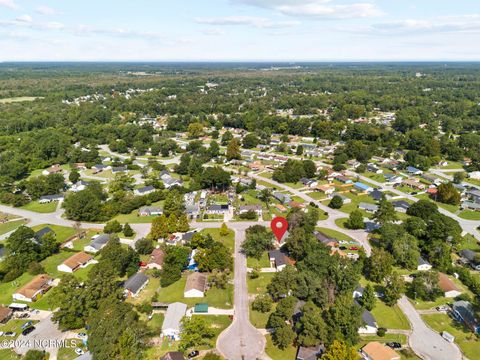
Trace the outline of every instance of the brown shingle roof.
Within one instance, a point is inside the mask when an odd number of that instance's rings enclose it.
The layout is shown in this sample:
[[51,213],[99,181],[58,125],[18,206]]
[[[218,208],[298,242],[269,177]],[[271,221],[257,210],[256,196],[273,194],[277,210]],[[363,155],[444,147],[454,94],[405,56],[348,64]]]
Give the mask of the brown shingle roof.
[[459,291],[458,287],[454,284],[454,282],[445,274],[440,272],[438,273],[439,285],[440,289],[444,292],[455,291]]
[[84,252],[79,252],[64,261],[63,264],[67,266],[73,270],[82,265],[83,265],[92,259],[92,256],[87,254]]
[[363,353],[368,355],[369,358],[373,360],[400,360],[400,355],[390,348],[378,342],[374,341],[369,343],[362,348]]
[[6,319],[9,318],[12,313],[12,311],[11,309],[6,307],[0,306],[0,322],[2,322]]
[[16,293],[20,294],[28,298],[30,298],[34,297],[37,292],[43,288],[45,288],[45,289],[49,287],[48,283],[52,280],[52,278],[45,274],[42,274],[38,275],[29,282],[19,289]]
[[150,256],[149,264],[156,264],[162,266],[163,264],[165,254],[164,254],[163,250],[157,248],[153,250]]
[[206,285],[207,281],[207,276],[203,274],[198,272],[195,272],[191,274],[187,277],[187,279],[185,288],[185,292],[195,289],[204,293]]

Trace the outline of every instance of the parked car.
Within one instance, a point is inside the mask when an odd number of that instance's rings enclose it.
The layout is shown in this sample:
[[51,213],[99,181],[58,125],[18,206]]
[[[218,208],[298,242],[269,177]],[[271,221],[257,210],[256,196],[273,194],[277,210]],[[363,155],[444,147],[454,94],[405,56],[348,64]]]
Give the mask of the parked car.
[[31,326],[33,324],[31,323],[33,322],[29,321],[25,323],[21,326],[22,331],[23,330]]
[[25,336],[29,334],[30,333],[35,330],[35,327],[33,326],[31,326],[27,328],[22,331],[22,335]]
[[14,337],[16,336],[16,332],[8,331],[10,332],[6,332],[5,331],[4,336],[10,337]]
[[387,342],[386,345],[391,348],[394,349],[399,349],[403,346],[400,343],[396,342]]
[[77,334],[77,338],[83,339],[87,338],[87,334],[83,332]]
[[76,348],[75,351],[76,354],[79,355],[83,355],[84,353],[84,351],[80,348]]
[[449,309],[450,308],[446,305],[439,305],[441,306],[437,306],[436,309],[438,311],[448,311]]
[[348,249],[344,246],[340,246],[339,249],[341,250],[345,250]]
[[193,358],[194,358],[199,355],[199,351],[195,350],[191,352],[186,356],[190,359]]
[[358,247],[354,246],[353,246],[349,248],[349,250],[353,251],[357,251],[360,249]]

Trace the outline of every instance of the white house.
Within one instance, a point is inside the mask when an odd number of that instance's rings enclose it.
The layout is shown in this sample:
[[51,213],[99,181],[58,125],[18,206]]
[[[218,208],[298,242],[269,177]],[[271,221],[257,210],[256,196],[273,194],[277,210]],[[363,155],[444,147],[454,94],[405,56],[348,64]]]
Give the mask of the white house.
[[427,261],[421,257],[419,257],[418,262],[417,270],[420,271],[428,271],[432,269],[432,265]]
[[376,334],[378,330],[378,326],[376,321],[372,314],[367,310],[363,310],[362,316],[363,326],[359,327],[358,332],[360,334]]
[[164,320],[162,325],[161,336],[169,338],[176,341],[180,340],[181,326],[181,319],[185,316],[187,309],[187,305],[179,302],[175,302],[170,304],[167,309]]
[[110,238],[111,237],[107,234],[103,234],[101,235],[97,235],[93,237],[92,236],[92,241],[87,245],[83,248],[85,252],[95,253],[101,250],[108,242]]
[[137,297],[138,295],[144,288],[148,283],[149,279],[146,275],[141,272],[137,272],[137,273],[133,275],[125,281],[124,286],[124,291],[126,296]]
[[455,284],[446,274],[439,272],[438,275],[439,281],[439,285],[440,289],[444,292],[444,296],[449,298],[453,298],[458,296],[462,293],[461,292],[457,286]]
[[34,302],[50,289],[53,281],[51,277],[45,274],[40,274],[33,278],[30,282],[26,284],[18,290],[13,294],[13,299],[19,301],[30,302]]
[[61,272],[72,273],[77,270],[81,268],[83,268],[87,266],[93,262],[93,256],[89,255],[84,252],[79,252],[67,259],[61,264],[57,266],[57,270]]
[[184,291],[184,298],[193,298],[204,297],[204,295],[207,283],[207,275],[197,272],[195,272],[188,275]]
[[140,196],[147,195],[156,191],[156,190],[153,186],[149,185],[150,186],[147,186],[140,188],[134,190],[134,194]]

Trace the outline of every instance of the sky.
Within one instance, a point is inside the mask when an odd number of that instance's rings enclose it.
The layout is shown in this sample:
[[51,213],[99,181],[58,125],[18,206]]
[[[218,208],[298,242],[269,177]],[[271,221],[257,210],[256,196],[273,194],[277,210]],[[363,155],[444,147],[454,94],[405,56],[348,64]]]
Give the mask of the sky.
[[132,1],[114,0],[39,0],[0,0],[0,61],[416,61],[445,61],[449,60],[480,61],[480,0],[198,0],[138,0]]

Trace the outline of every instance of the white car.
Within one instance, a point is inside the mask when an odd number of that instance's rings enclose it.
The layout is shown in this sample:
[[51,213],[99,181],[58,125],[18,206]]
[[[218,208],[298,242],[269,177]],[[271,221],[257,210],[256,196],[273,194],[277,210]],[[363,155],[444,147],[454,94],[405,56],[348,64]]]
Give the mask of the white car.
[[83,355],[84,353],[84,351],[80,348],[76,348],[75,351],[76,354],[79,355]]
[[87,334],[83,332],[77,334],[77,338],[81,339],[85,339],[87,338]]

